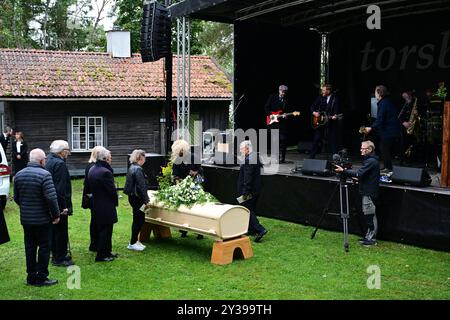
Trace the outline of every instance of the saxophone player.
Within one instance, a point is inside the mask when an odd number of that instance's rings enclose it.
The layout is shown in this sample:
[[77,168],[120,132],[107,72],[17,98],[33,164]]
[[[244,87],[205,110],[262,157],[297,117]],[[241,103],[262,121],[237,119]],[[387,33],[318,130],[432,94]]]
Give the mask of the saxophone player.
[[413,91],[404,91],[402,94],[402,99],[404,100],[404,104],[400,112],[398,117],[402,125],[402,151],[400,157],[402,164],[406,158],[407,159],[411,157],[413,147],[415,143],[413,133],[417,126],[418,115],[419,117],[417,106],[417,97],[413,96]]

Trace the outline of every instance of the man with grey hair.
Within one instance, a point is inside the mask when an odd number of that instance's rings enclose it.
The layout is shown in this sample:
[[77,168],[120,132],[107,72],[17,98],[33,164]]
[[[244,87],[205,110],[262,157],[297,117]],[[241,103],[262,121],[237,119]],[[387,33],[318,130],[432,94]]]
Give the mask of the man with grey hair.
[[70,149],[67,141],[61,140],[54,140],[50,146],[50,150],[45,167],[45,169],[51,173],[56,190],[59,208],[67,214],[62,215],[59,224],[53,226],[52,243],[52,264],[55,266],[69,266],[74,264],[70,252],[68,252],[69,239],[68,228],[68,216],[72,214],[72,192],[70,176],[66,163],[66,161],[70,153]]
[[346,177],[356,178],[358,180],[359,192],[361,196],[362,210],[366,221],[367,231],[364,238],[360,239],[360,243],[366,246],[372,246],[377,244],[376,238],[378,227],[376,212],[376,205],[379,194],[379,189],[380,171],[378,158],[375,154],[375,145],[371,140],[361,142],[360,152],[363,159],[362,166],[360,169],[356,170],[345,169],[336,165],[335,171],[342,174]]
[[24,231],[24,237],[27,271],[27,284],[35,286],[48,286],[56,284],[59,281],[48,279],[49,272],[48,267],[50,255],[50,239],[51,225],[57,225],[60,219],[60,210],[58,206],[57,197],[52,178],[49,172],[44,169],[46,159],[44,151],[40,149],[33,149],[30,153],[30,160],[27,166],[15,175],[14,188],[14,200],[19,205],[20,211],[20,218]]
[[108,262],[113,260],[118,256],[112,253],[112,241],[113,225],[118,221],[116,208],[118,205],[118,196],[114,181],[113,171],[110,165],[111,161],[111,152],[103,147],[99,147],[97,153],[97,160],[94,166],[89,170],[87,182],[88,187],[92,194],[92,211],[96,218],[97,230],[97,251],[96,262]]
[[[267,117],[270,117],[272,115],[281,115],[286,113],[288,105],[286,98],[286,95],[289,88],[285,85],[280,85],[278,89],[278,94],[274,94],[270,95],[265,105],[265,112]],[[268,136],[271,137],[273,133],[272,130],[278,130],[279,136],[279,150],[273,150],[271,143],[271,154],[279,153],[279,163],[285,163],[285,159],[287,147],[287,141],[288,137],[285,116],[279,117],[279,122],[273,122],[272,124],[268,124],[268,130],[269,128]]]
[[257,153],[252,151],[252,145],[250,141],[247,140],[240,143],[240,153],[243,158],[239,173],[238,184],[238,192],[244,201],[242,205],[250,210],[250,217],[248,231],[248,235],[256,235],[254,242],[260,242],[262,238],[268,231],[260,224],[255,212],[256,206],[262,187],[260,170],[262,166]]
[[392,172],[393,168],[392,159],[394,155],[400,151],[402,126],[398,116],[398,111],[396,107],[388,97],[389,93],[387,89],[383,84],[376,86],[374,94],[377,101],[378,108],[376,121],[372,125],[371,127],[366,127],[364,132],[369,133],[374,129],[380,138],[380,148],[381,154],[384,164],[384,168],[381,172],[385,173]]

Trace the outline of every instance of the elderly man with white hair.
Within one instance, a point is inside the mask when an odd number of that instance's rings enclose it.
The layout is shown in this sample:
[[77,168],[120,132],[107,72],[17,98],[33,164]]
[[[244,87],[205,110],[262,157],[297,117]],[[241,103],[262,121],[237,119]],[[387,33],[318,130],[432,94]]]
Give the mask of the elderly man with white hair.
[[27,272],[28,273],[26,284],[36,286],[48,286],[56,284],[58,280],[52,280],[48,279],[49,272],[48,267],[50,252],[50,235],[52,223],[56,226],[60,219],[60,210],[58,205],[56,193],[52,178],[49,172],[44,169],[46,158],[44,151],[40,149],[33,149],[30,153],[30,161],[26,167],[16,174],[14,185],[14,200],[19,205],[21,225],[23,225]]
[[97,251],[96,262],[106,262],[114,260],[118,256],[112,253],[112,241],[113,225],[118,221],[116,208],[118,205],[118,199],[117,190],[114,181],[113,171],[110,165],[111,161],[111,152],[103,147],[98,147],[97,154],[97,158],[94,166],[89,171],[87,181],[88,187],[92,194],[92,212],[95,216],[97,227]]
[[250,210],[250,217],[248,231],[248,235],[256,235],[254,242],[260,242],[262,238],[268,231],[260,224],[255,212],[256,206],[262,187],[260,170],[262,166],[257,153],[252,151],[252,145],[250,141],[246,140],[240,144],[240,152],[243,159],[242,163],[240,167],[238,182],[238,192],[244,201],[242,205]]
[[68,228],[68,215],[72,215],[72,190],[70,176],[66,163],[67,158],[70,154],[70,150],[68,142],[63,140],[54,140],[50,146],[50,152],[47,158],[47,162],[45,168],[52,176],[58,199],[58,203],[60,210],[66,212],[66,214],[61,216],[61,219],[59,224],[53,226],[52,243],[52,264],[55,266],[69,266],[74,264],[68,250],[69,239]]

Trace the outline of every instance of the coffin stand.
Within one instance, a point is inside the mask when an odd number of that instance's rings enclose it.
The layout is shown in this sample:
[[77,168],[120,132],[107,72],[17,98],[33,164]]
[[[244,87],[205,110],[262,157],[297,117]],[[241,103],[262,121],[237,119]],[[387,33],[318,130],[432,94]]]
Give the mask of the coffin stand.
[[156,238],[170,238],[171,234],[170,227],[193,232],[214,238],[215,242],[214,241],[211,258],[211,263],[216,264],[223,265],[231,263],[236,249],[245,260],[251,258],[253,254],[249,237],[245,235],[248,229],[249,219],[250,214],[248,209],[242,206],[217,203],[208,203],[194,206],[190,208],[181,205],[177,210],[172,210],[163,208],[162,203],[157,203],[154,195],[155,191],[148,191],[151,206],[146,211],[144,227],[141,230],[139,238],[140,242],[148,242],[152,230]]

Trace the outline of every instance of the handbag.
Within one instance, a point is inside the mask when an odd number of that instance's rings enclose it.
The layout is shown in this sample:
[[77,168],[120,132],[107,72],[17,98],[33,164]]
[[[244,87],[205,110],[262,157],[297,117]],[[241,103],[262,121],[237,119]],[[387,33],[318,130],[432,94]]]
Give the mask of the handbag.
[[82,200],[82,205],[81,205],[83,209],[91,209],[92,207],[92,194],[88,193],[83,193]]

